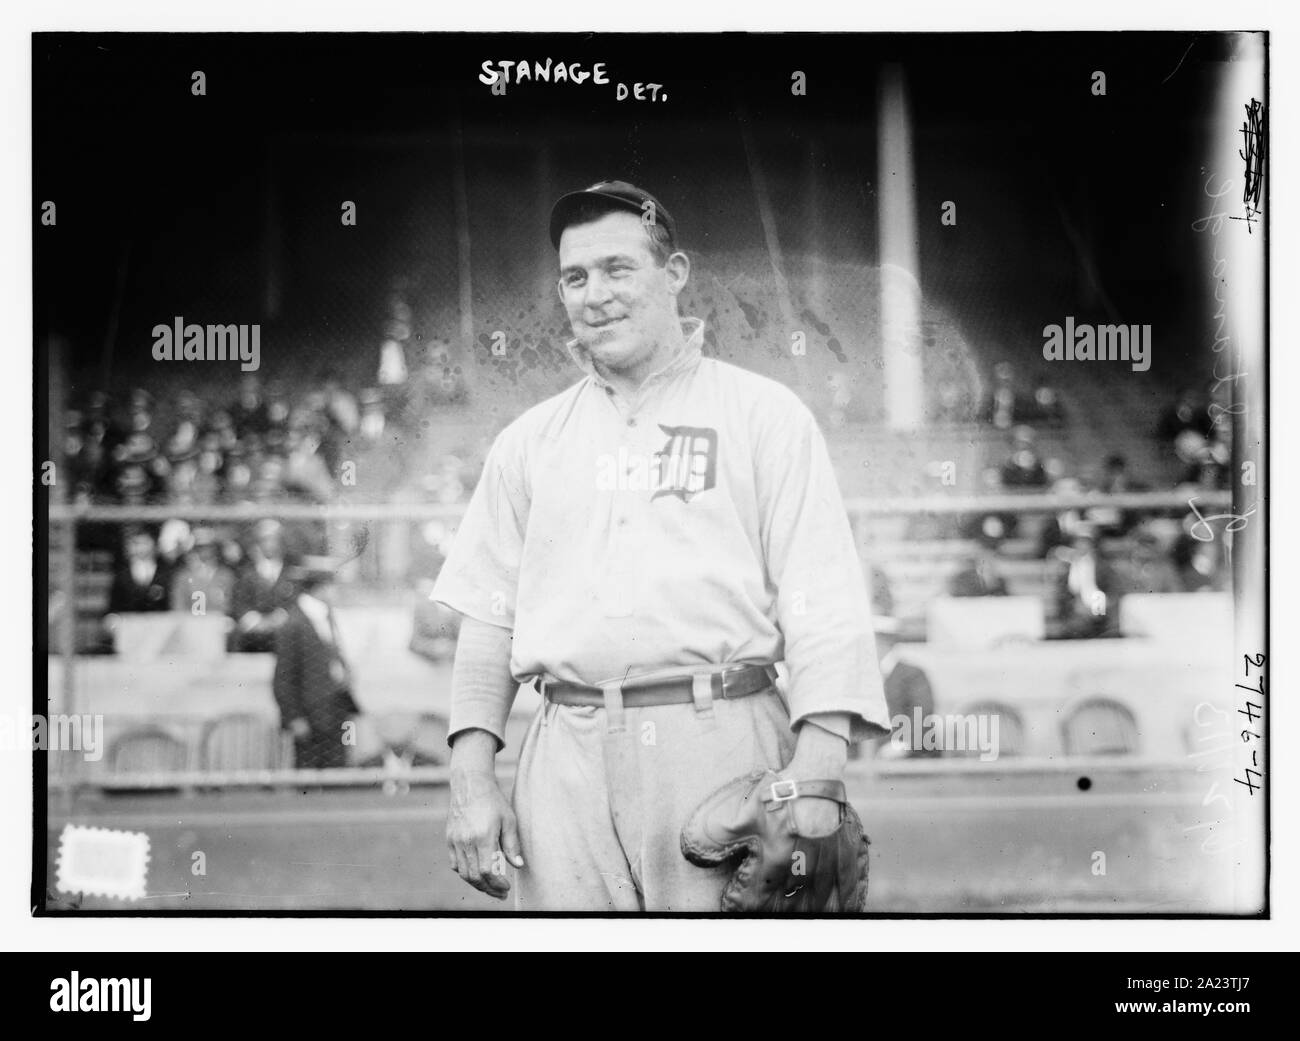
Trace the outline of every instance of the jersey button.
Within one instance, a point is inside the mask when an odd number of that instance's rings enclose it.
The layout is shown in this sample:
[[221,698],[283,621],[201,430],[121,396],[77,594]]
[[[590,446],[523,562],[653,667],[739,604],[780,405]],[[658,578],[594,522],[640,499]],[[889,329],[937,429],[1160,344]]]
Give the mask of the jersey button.
[[629,417],[627,420],[627,425],[630,427],[635,427],[637,424],[637,420],[633,417]]

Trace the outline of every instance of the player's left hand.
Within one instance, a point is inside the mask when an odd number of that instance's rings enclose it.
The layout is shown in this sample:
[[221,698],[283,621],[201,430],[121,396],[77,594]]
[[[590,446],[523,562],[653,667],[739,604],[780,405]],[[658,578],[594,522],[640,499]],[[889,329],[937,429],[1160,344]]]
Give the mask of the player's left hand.
[[[781,780],[842,780],[847,760],[847,745],[843,739],[814,724],[807,723],[799,729],[794,756],[784,769],[777,773]],[[826,799],[809,798],[795,800],[792,805],[794,823],[800,835],[812,838],[830,835],[840,824],[840,806]]]
[[[794,822],[799,834],[809,838],[822,837],[833,833],[841,822],[841,809],[839,804],[829,800],[817,798],[798,798],[791,803]],[[810,769],[794,761],[777,775],[781,780],[843,780],[843,767],[838,770],[824,768]]]

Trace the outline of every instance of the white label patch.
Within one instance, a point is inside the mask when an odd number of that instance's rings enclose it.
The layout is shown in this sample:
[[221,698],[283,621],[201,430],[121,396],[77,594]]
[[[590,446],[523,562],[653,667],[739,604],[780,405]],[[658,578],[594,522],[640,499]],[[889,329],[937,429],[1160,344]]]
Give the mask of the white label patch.
[[60,837],[58,860],[57,886],[60,891],[128,900],[142,899],[146,892],[146,879],[149,856],[149,839],[147,834],[73,825],[65,825]]

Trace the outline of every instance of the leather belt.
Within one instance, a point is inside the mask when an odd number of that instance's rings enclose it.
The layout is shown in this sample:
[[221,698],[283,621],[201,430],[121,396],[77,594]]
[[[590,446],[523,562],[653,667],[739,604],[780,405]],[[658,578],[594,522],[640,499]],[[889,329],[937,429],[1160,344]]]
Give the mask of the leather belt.
[[772,782],[762,796],[761,801],[768,805],[769,810],[775,809],[781,803],[804,797],[817,797],[847,805],[846,787],[841,781],[823,780],[799,780],[787,779]]
[[[654,678],[629,678],[622,686],[622,699],[625,709],[675,704],[691,704],[694,700],[692,675]],[[763,692],[773,686],[776,676],[775,667],[760,665],[737,665],[715,672],[709,677],[712,696],[716,698],[735,699]],[[602,688],[545,679],[540,683],[542,696],[558,705],[601,707],[606,705]]]

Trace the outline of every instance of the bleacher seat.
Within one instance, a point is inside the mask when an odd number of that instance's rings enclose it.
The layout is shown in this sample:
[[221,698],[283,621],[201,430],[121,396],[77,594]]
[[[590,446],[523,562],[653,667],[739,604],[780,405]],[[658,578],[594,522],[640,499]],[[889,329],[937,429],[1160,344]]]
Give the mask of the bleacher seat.
[[1139,751],[1140,741],[1136,721],[1131,711],[1120,702],[1107,698],[1091,698],[1077,705],[1062,722],[1062,745],[1067,756],[1115,755],[1134,755]]
[[280,731],[269,718],[251,713],[231,713],[206,721],[201,732],[199,744],[200,766],[205,771],[275,770],[284,764]]
[[115,774],[171,773],[185,770],[189,764],[189,751],[185,743],[164,728],[157,726],[143,726],[126,732],[114,741],[109,755],[110,769]]
[[[981,716],[998,717],[998,746],[997,753],[999,758],[1022,755],[1025,750],[1025,726],[1020,713],[1008,705],[995,701],[980,701],[962,707],[962,714]],[[978,749],[960,754],[977,757],[980,753]]]

